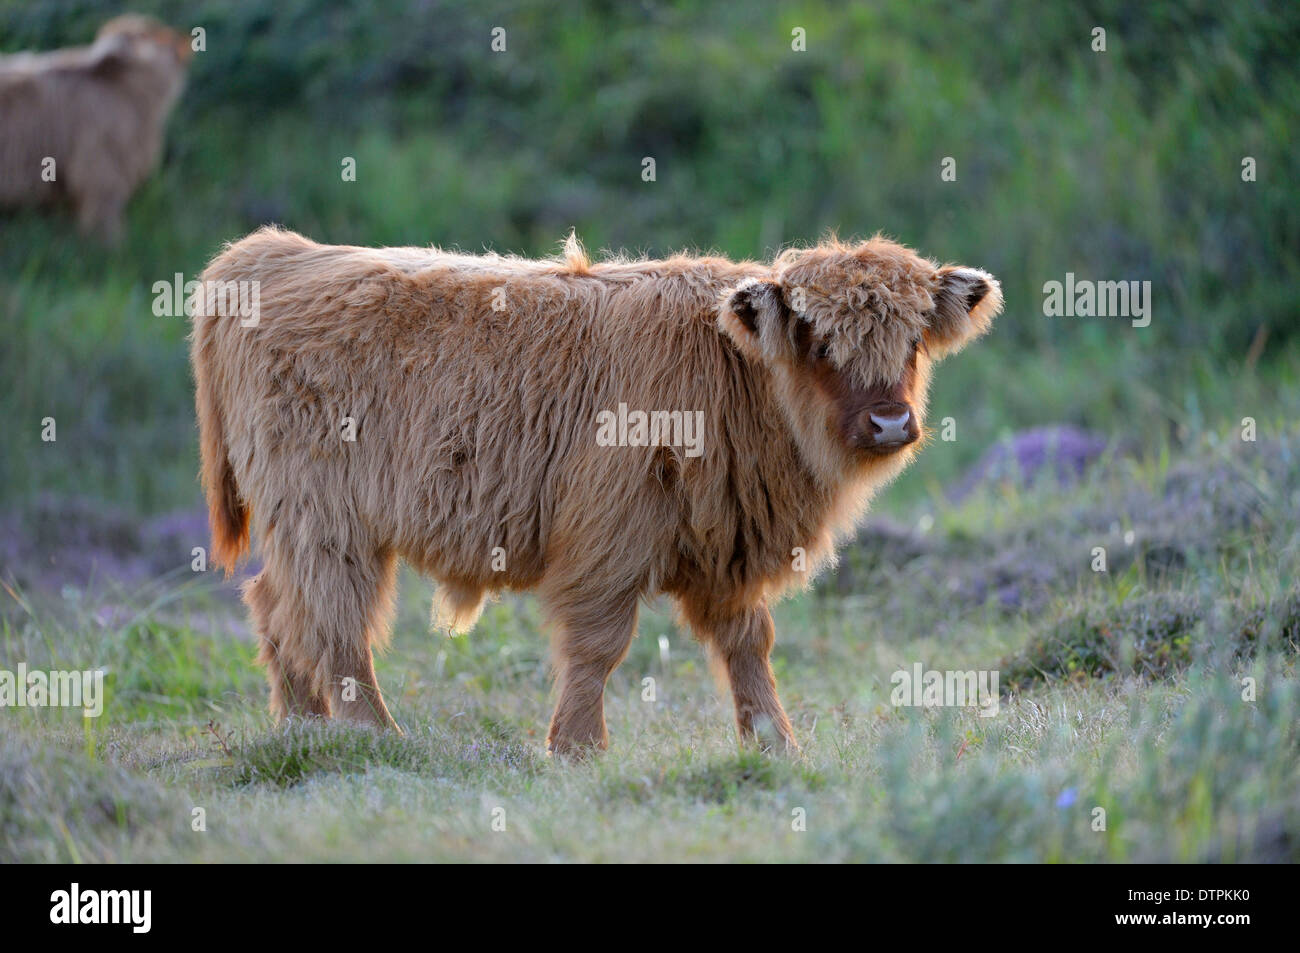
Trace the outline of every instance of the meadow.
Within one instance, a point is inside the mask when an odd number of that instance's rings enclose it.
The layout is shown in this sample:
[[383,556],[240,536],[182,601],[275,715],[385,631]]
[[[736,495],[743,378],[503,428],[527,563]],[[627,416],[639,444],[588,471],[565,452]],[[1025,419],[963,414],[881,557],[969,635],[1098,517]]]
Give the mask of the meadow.
[[[165,163],[131,201],[123,243],[110,249],[81,239],[68,219],[21,211],[0,216],[0,669],[104,669],[109,701],[100,719],[55,709],[0,712],[0,861],[1294,861],[1300,836],[1300,525],[1300,326],[1294,302],[1300,255],[1294,135],[1300,102],[1300,9],[1293,4],[1090,3],[1048,12],[1020,4],[747,4],[743,16],[708,4],[377,3],[361,11],[327,0],[232,5],[146,0],[131,7],[207,35],[168,131]],[[587,764],[554,764],[542,751],[550,699],[545,630],[530,596],[502,596],[467,638],[429,632],[430,585],[405,572],[393,645],[377,666],[403,737],[319,724],[274,725],[235,583],[191,570],[191,547],[204,546],[185,318],[153,314],[154,283],[194,275],[223,244],[270,220],[330,243],[416,244],[551,255],[572,226],[588,246],[656,255],[687,247],[760,258],[789,243],[882,231],[936,258],[982,266],[1001,278],[1008,305],[990,337],[938,368],[930,418],[955,422],[881,498],[836,568],[777,607],[776,672],[804,754],[794,760],[737,750],[730,707],[700,652],[662,604],[646,605],[631,655],[609,683],[610,751]],[[0,52],[86,41],[117,6],[96,0],[0,1]],[[1078,427],[1106,444],[1079,479],[971,469],[1028,427]],[[1043,284],[1066,276],[1153,282],[1153,322],[1044,316]],[[999,671],[999,714],[891,705],[891,676],[919,662],[932,669]],[[507,29],[507,51],[489,50],[495,25]],[[58,441],[40,439],[44,417],[58,421]],[[356,159],[356,182],[340,178],[341,158]],[[1106,52],[1091,49],[1095,26],[1106,27]]]
[[[471,636],[452,638],[426,631],[430,587],[405,577],[394,642],[377,669],[404,736],[302,722],[275,727],[263,708],[265,689],[242,618],[220,582],[171,574],[133,592],[86,593],[66,586],[57,601],[6,613],[0,652],[40,670],[83,667],[88,646],[107,674],[108,706],[98,720],[63,710],[10,709],[0,741],[0,826],[5,860],[130,861],[398,860],[403,861],[1292,861],[1300,816],[1300,696],[1294,672],[1300,629],[1299,547],[1300,431],[1243,447],[1235,435],[1201,440],[1195,460],[1111,460],[1071,492],[1004,485],[984,488],[958,506],[919,504],[921,525],[868,529],[834,574],[778,608],[777,674],[804,753],[792,759],[736,749],[728,697],[716,687],[702,655],[660,606],[647,607],[630,657],[611,679],[607,703],[612,748],[590,764],[551,762],[540,743],[549,711],[545,638],[531,598],[510,596],[493,603]],[[916,708],[891,705],[894,674],[919,662],[932,669],[1000,671],[1002,695],[994,718],[975,708]],[[1108,572],[1092,572],[1093,545],[1107,548]]]

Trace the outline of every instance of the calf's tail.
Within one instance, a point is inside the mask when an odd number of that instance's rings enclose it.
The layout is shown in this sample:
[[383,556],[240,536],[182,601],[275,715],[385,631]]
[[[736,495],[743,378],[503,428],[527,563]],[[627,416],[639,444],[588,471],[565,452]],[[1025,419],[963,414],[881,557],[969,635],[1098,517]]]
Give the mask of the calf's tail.
[[207,499],[212,540],[212,560],[216,566],[224,568],[228,576],[249,549],[251,510],[241,496],[228,453],[220,404],[213,378],[214,340],[218,318],[196,314],[191,345],[191,353],[196,385],[196,408],[200,435],[201,481]]

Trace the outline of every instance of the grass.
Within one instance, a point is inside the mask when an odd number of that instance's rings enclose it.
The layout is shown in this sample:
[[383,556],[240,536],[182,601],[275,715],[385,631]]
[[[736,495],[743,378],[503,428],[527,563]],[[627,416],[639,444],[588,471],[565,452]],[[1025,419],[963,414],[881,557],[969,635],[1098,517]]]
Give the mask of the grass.
[[[490,606],[474,633],[454,640],[427,632],[428,585],[404,578],[394,645],[379,663],[379,674],[404,736],[320,723],[271,724],[253,648],[225,585],[208,577],[155,584],[137,594],[9,595],[0,654],[35,668],[104,667],[110,700],[98,721],[60,710],[12,709],[0,747],[0,859],[11,861],[535,860],[1294,861],[1300,822],[1300,686],[1295,679],[1300,433],[1292,429],[1241,449],[1230,486],[1213,465],[1224,438],[1206,434],[1186,458],[1110,458],[1074,488],[987,486],[956,506],[939,497],[914,505],[910,515],[930,530],[905,530],[910,555],[881,564],[868,528],[826,579],[778,607],[778,677],[804,752],[794,760],[736,749],[729,709],[700,653],[661,606],[648,606],[630,657],[610,681],[607,704],[613,747],[587,764],[554,763],[542,751],[550,695],[542,626],[531,598],[508,596]],[[932,669],[1001,669],[1002,698],[995,718],[970,709],[893,707],[889,675],[918,661]],[[1127,527],[1134,541],[1105,572],[1093,572],[1086,524]],[[989,551],[1025,560],[1015,601],[971,582],[989,569]],[[1182,558],[1152,566],[1139,543],[1181,515],[1160,540]],[[935,579],[936,593],[894,584],[908,574]],[[1245,507],[1242,485],[1268,488],[1268,496]],[[840,586],[870,565],[872,585]],[[655,701],[642,700],[646,677],[655,679]],[[1199,523],[1198,506],[1219,514]]]

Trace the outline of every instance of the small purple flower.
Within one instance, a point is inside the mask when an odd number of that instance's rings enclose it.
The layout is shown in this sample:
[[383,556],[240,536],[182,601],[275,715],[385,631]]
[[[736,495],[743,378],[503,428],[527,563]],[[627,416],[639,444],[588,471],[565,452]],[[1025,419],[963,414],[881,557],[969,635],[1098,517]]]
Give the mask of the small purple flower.
[[1061,792],[1056,800],[1056,806],[1059,808],[1068,808],[1077,802],[1077,790],[1074,788],[1066,788]]

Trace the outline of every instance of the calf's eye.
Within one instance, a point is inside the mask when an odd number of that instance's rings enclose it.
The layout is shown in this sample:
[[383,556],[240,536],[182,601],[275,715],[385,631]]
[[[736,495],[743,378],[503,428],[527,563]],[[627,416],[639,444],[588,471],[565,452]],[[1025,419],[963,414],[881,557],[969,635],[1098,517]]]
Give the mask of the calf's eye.
[[830,349],[830,344],[827,342],[822,342],[817,347],[815,353],[817,360],[823,361],[829,359]]

